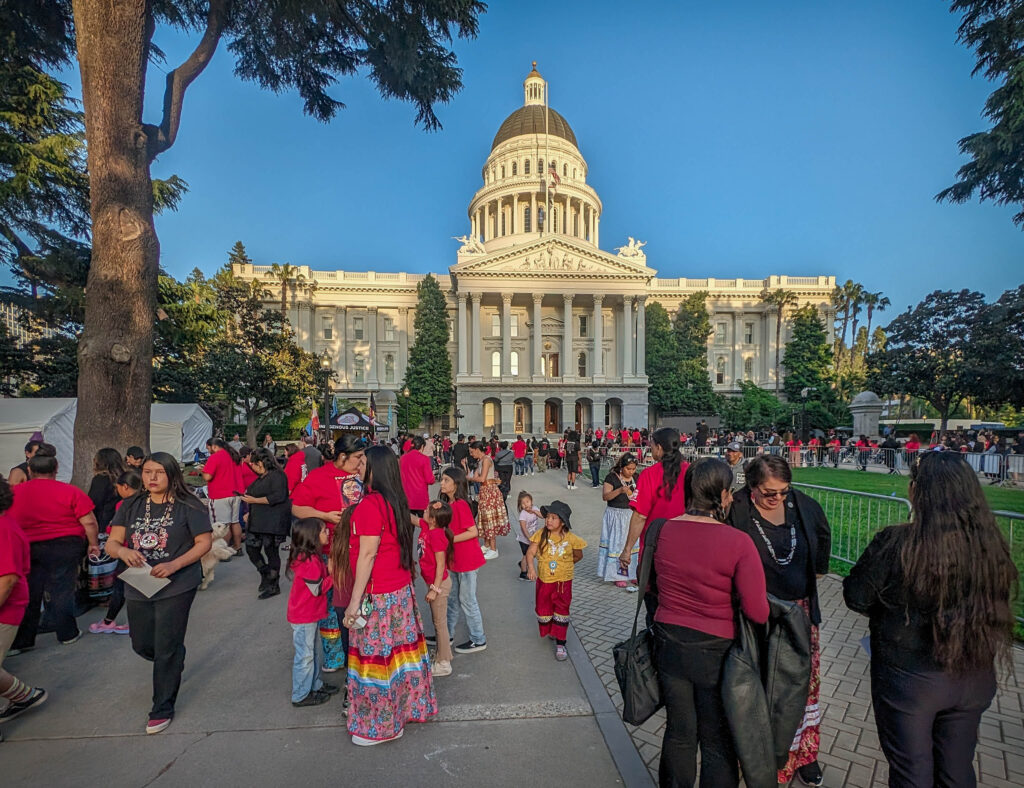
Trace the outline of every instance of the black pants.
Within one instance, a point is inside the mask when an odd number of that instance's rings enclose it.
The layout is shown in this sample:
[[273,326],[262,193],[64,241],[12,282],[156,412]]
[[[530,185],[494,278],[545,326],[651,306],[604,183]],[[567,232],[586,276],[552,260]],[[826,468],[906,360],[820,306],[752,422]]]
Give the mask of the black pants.
[[246,552],[250,560],[265,580],[270,576],[274,581],[279,577],[281,565],[280,546],[285,537],[271,534],[255,533],[250,532],[246,534],[245,546]]
[[125,599],[124,582],[119,578],[115,578],[108,601],[107,609],[104,618],[106,621],[113,622],[125,604]]
[[183,670],[186,650],[184,643],[190,609],[196,593],[194,588],[186,592],[162,599],[150,600],[127,600],[127,610],[133,650],[145,659],[153,663],[153,701],[149,719],[165,719],[173,716]]
[[991,669],[958,677],[939,672],[909,672],[891,665],[877,664],[873,661],[871,672],[871,694],[880,745],[889,763],[889,785],[894,788],[973,788],[976,784],[973,761],[980,718],[993,699],[996,691],[995,673]]
[[29,601],[21,624],[11,648],[24,648],[34,646],[38,629],[44,592],[48,595],[47,607],[51,612],[58,641],[70,641],[80,633],[74,614],[75,606],[75,590],[82,562],[86,552],[86,541],[77,535],[30,543],[31,562],[28,579],[29,591]]
[[659,767],[659,786],[663,788],[692,787],[696,778],[698,742],[701,756],[700,787],[705,788],[728,788],[737,786],[739,778],[737,759],[721,696],[720,680],[725,656],[733,641],[680,626],[656,623],[654,629],[657,645],[656,658],[662,699],[665,705],[667,721]]

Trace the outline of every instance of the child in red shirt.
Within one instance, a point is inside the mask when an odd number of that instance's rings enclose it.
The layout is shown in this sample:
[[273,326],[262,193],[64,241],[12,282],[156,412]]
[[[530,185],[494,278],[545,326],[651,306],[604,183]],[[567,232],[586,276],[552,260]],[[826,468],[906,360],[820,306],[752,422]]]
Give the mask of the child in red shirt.
[[421,574],[428,587],[426,598],[430,608],[437,639],[437,651],[430,670],[434,677],[451,675],[452,650],[447,625],[447,605],[453,583],[448,570],[454,568],[455,554],[454,535],[451,529],[453,514],[452,507],[446,502],[432,501],[425,512],[426,517],[419,522],[418,550]]
[[329,532],[325,524],[317,518],[306,518],[297,521],[292,528],[292,545],[286,570],[287,576],[293,580],[287,605],[287,620],[291,624],[295,651],[292,674],[292,705],[298,707],[318,705],[328,700],[330,696],[340,691],[339,687],[323,682],[320,677],[322,661],[319,651],[318,622],[327,615],[327,593],[332,587],[331,576],[320,555],[328,542]]

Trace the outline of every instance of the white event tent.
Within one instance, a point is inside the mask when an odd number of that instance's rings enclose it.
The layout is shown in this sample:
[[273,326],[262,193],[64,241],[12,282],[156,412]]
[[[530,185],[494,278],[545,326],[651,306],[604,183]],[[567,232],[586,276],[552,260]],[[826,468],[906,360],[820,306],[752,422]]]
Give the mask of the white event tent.
[[[56,446],[59,464],[58,479],[69,482],[73,466],[74,446],[73,433],[77,407],[76,398],[2,398],[0,405],[0,473],[23,461],[25,445],[35,432],[42,432],[45,441]],[[154,403],[151,409],[150,446],[153,451],[164,451],[183,461],[191,461],[196,448],[204,449],[206,440],[213,434],[213,420],[196,404],[168,404]],[[115,446],[122,454],[127,446]]]

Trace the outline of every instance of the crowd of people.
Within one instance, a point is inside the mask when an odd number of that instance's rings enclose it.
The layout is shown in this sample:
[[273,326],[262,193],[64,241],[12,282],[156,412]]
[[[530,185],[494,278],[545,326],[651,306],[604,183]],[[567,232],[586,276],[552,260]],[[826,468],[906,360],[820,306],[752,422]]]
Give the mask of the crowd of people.
[[[562,467],[567,490],[575,490],[585,462],[605,504],[597,557],[597,577],[639,597],[653,642],[660,694],[667,718],[659,771],[661,786],[694,785],[700,764],[700,785],[779,783],[824,784],[820,765],[821,681],[819,580],[828,570],[832,534],[821,506],[792,486],[792,464],[782,451],[744,452],[753,435],[715,436],[724,458],[687,459],[687,436],[667,427],[652,431],[567,432],[556,442],[517,436],[513,442],[411,435],[380,445],[351,434],[317,446],[307,437],[280,447],[268,434],[257,449],[212,437],[194,488],[170,454],[106,448],[97,453],[88,492],[57,480],[57,450],[40,439],[25,446],[26,459],[0,482],[0,690],[2,723],[41,705],[47,693],[4,670],[4,662],[35,647],[43,607],[58,641],[68,647],[82,636],[76,621],[76,590],[84,560],[116,560],[119,568],[94,634],[127,634],[136,653],[153,664],[148,734],[171,725],[182,677],[189,615],[216,541],[222,541],[227,559],[245,553],[260,576],[255,596],[262,601],[282,593],[282,574],[289,585],[286,615],[293,641],[290,701],[296,707],[318,706],[338,696],[353,744],[371,746],[396,740],[409,722],[425,722],[439,711],[434,681],[452,674],[454,660],[488,648],[478,591],[479,571],[498,556],[498,538],[514,533],[521,552],[517,576],[533,583],[538,636],[552,640],[554,660],[565,661],[576,567],[588,545],[573,529],[573,506],[559,499],[540,505],[526,489],[509,501],[510,478]],[[973,785],[972,761],[980,716],[995,695],[997,660],[1008,660],[1014,621],[1010,604],[1018,574],[974,472],[959,452],[919,445],[911,469],[911,521],[879,532],[844,582],[846,604],[869,617],[873,707],[892,786]],[[766,658],[752,679],[765,696],[774,758],[758,760],[751,691],[730,685],[751,678],[729,667],[749,623]],[[641,588],[637,570],[649,552],[653,577]],[[434,633],[424,627],[418,603],[418,580]],[[465,618],[469,640],[454,642],[460,616]]]

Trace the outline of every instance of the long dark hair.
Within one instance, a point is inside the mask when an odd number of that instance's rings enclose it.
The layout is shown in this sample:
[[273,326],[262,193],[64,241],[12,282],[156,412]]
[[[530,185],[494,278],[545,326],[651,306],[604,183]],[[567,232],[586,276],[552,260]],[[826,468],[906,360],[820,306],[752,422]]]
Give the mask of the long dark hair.
[[689,465],[684,476],[684,496],[688,511],[710,512],[712,517],[720,521],[725,521],[727,512],[722,505],[722,493],[730,488],[733,480],[733,473],[727,463],[720,459],[708,457],[700,459]]
[[343,455],[347,458],[348,455],[354,454],[365,450],[365,446],[361,438],[354,434],[348,433],[344,433],[334,441],[334,458],[336,463]]
[[241,463],[241,458],[237,450],[222,438],[215,438],[210,441],[210,445],[218,447],[219,449],[227,451],[232,460],[233,464],[237,465]]
[[402,483],[398,461],[393,452],[385,446],[375,445],[366,450],[366,490],[381,494],[394,514],[400,557],[400,564],[403,569],[414,573],[414,529],[410,516],[409,507]]
[[116,485],[126,486],[134,490],[136,495],[142,490],[143,482],[140,474],[134,470],[126,470],[119,475],[115,482]]
[[[449,503],[442,501],[436,501],[429,504],[428,515],[432,526],[443,530],[447,539],[447,545],[445,551],[445,562],[448,569],[453,571],[454,565],[454,535],[451,529],[451,524],[453,517],[453,512]],[[429,584],[433,578],[423,578]]]
[[906,596],[916,606],[931,613],[935,660],[945,671],[960,674],[989,666],[995,657],[1008,666],[1015,621],[1010,601],[1017,591],[1018,572],[1012,560],[1009,547],[982,491],[975,472],[959,454],[948,452],[928,452],[912,467],[909,494],[913,509],[900,553]]
[[350,564],[351,516],[356,506],[352,505],[342,510],[339,522],[335,527],[329,552],[332,568],[334,585],[339,589],[348,589],[353,575]]
[[265,448],[254,449],[249,456],[249,462],[250,466],[254,463],[260,464],[268,475],[271,471],[280,470],[280,466],[274,454]]
[[620,457],[611,470],[614,473],[619,474],[628,464],[637,464],[637,458],[629,452],[625,452]]
[[664,453],[660,461],[663,470],[662,493],[666,499],[670,498],[682,471],[683,459],[680,449],[680,436],[678,430],[671,427],[662,427],[654,432],[651,441],[661,447]]
[[[549,531],[546,526],[546,514],[545,516],[545,523],[541,528],[541,535],[538,544],[538,549],[537,553],[538,557],[542,557],[545,549],[549,541]],[[566,533],[571,531],[571,525],[560,517],[559,518],[562,525],[562,532]]]
[[286,574],[289,579],[293,577],[293,565],[301,560],[318,560],[322,549],[320,542],[320,532],[324,525],[322,521],[316,518],[304,518],[298,520],[293,524],[291,534],[291,546],[286,567]]
[[448,500],[448,496],[444,493],[440,494],[441,500],[452,503],[458,499],[469,503],[469,490],[467,476],[463,469],[452,466],[444,470],[442,475],[447,476],[454,482],[455,490],[452,500]]
[[98,450],[94,458],[93,467],[95,475],[103,475],[107,476],[112,484],[117,482],[118,477],[125,471],[121,455],[116,449],[108,447]]
[[171,454],[164,452],[155,452],[144,459],[143,466],[148,462],[155,462],[163,468],[168,478],[168,495],[176,501],[180,501],[186,505],[202,510],[206,509],[203,504],[186,484],[180,467],[177,461]]

